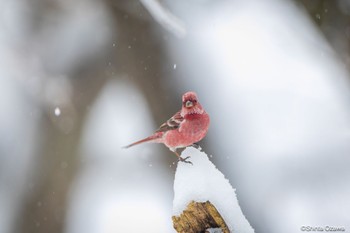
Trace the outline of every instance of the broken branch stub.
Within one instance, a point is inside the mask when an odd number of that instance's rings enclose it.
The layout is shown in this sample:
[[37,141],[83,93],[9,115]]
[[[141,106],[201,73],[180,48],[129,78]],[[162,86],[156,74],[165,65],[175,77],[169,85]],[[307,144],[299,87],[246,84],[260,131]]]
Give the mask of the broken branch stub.
[[212,205],[209,201],[203,202],[199,202],[191,201],[188,205],[186,209],[184,210],[180,216],[172,216],[173,225],[175,229],[178,233],[204,233],[207,229],[214,228],[221,228],[223,233],[230,233],[230,232],[225,222],[217,210],[214,205]]

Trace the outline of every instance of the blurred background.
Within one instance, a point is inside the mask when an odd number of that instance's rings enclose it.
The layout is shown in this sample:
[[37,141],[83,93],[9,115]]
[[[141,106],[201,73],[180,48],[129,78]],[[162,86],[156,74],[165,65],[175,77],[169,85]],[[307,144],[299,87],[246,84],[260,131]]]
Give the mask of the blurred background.
[[264,233],[299,232],[302,226],[323,227],[327,226],[342,227],[350,231],[350,75],[350,0],[281,1],[227,0],[160,1],[152,0],[75,0],[0,0],[0,233],[45,232],[55,233],[174,232],[171,221],[174,177],[177,159],[164,145],[147,144],[125,150],[122,146],[149,135],[181,107],[181,94],[190,90],[196,91],[202,104],[211,116],[211,127],[207,136],[200,144],[211,157],[212,162],[222,171],[236,190],[243,213],[256,231]]

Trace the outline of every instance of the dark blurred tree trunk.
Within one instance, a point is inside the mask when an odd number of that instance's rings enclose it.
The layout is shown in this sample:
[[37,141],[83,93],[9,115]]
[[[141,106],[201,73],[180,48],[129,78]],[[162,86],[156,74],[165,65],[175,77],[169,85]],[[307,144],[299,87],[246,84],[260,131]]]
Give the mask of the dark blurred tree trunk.
[[[114,56],[112,58],[115,65],[115,73],[122,75],[127,75],[129,79],[133,81],[143,93],[148,102],[155,119],[157,123],[164,121],[172,114],[174,110],[173,106],[169,106],[169,102],[173,102],[171,96],[175,92],[169,92],[162,86],[162,80],[172,68],[164,51],[163,44],[164,37],[169,36],[168,32],[163,29],[163,34],[156,34],[156,28],[160,27],[152,18],[148,12],[144,8],[140,2],[119,1],[107,0],[113,13],[117,27],[117,36]],[[181,104],[179,101],[179,108]]]
[[[143,93],[147,99],[156,122],[162,122],[173,113],[174,108],[166,103],[172,102],[167,98],[169,94],[162,87],[161,80],[167,71],[161,65],[165,63],[166,57],[162,51],[162,36],[155,36],[153,28],[153,21],[146,10],[137,1],[132,11],[137,15],[124,11],[131,5],[126,1],[112,1],[106,0],[114,18],[114,22],[117,28],[115,37],[115,46],[110,45],[110,49],[104,59],[80,67],[71,78],[73,83],[73,96],[71,109],[62,109],[61,117],[72,117],[75,126],[67,133],[60,131],[50,117],[50,110],[46,109],[41,110],[48,112],[40,127],[43,135],[43,145],[39,157],[41,162],[37,166],[37,173],[31,190],[19,219],[16,232],[44,232],[56,233],[63,232],[67,209],[68,193],[79,167],[79,147],[85,117],[104,84],[111,78],[126,78],[133,81]],[[174,159],[170,156],[163,156],[163,161],[170,162]]]
[[307,1],[299,0],[295,0],[300,4],[306,9],[309,14],[310,18],[315,22],[330,44],[336,52],[337,56],[340,56],[346,65],[347,69],[350,70],[350,60],[349,56],[350,50],[350,8],[349,10],[350,5],[344,1],[322,0]]
[[[56,120],[50,117],[52,113],[52,109],[41,109],[46,112],[46,116],[41,122],[40,128],[42,132],[42,144],[35,174],[35,179],[27,185],[34,184],[30,189],[22,214],[19,219],[16,232],[63,232],[63,225],[67,208],[66,204],[69,187],[76,173],[78,165],[78,153],[80,138],[85,116],[87,112],[87,108],[98,94],[106,79],[102,76],[96,79],[96,75],[101,75],[101,72],[98,73],[91,71],[90,77],[86,76],[79,81],[84,81],[85,85],[80,82],[73,86],[73,108],[62,108],[61,116]],[[69,120],[75,124],[69,132],[65,132],[59,129],[60,120]]]

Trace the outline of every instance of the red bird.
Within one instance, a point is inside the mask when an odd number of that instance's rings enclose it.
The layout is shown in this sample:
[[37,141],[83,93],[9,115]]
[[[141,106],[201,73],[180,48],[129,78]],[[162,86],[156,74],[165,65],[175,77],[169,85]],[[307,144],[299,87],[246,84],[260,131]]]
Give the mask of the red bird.
[[132,143],[124,148],[128,148],[145,142],[162,143],[175,153],[179,160],[183,162],[192,163],[189,161],[185,161],[190,157],[182,158],[176,151],[177,148],[182,148],[193,145],[205,137],[209,128],[210,120],[209,116],[202,107],[198,100],[197,96],[195,92],[186,92],[182,97],[182,106],[181,110],[160,126],[158,130],[152,135],[146,138],[139,141]]

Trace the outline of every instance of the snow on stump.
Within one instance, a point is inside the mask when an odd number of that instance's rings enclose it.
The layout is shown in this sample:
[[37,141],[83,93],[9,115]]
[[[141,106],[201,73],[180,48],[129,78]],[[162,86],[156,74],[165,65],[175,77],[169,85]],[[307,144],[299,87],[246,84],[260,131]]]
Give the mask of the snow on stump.
[[[173,202],[173,215],[172,219],[175,230],[179,233],[217,232],[230,233],[253,233],[254,231],[243,214],[240,207],[234,190],[227,179],[224,176],[209,160],[207,155],[203,152],[194,148],[190,147],[185,149],[181,155],[183,158],[190,156],[189,160],[193,165],[186,163],[179,162],[175,175],[174,188],[175,195]],[[221,229],[219,232],[213,229]]]

